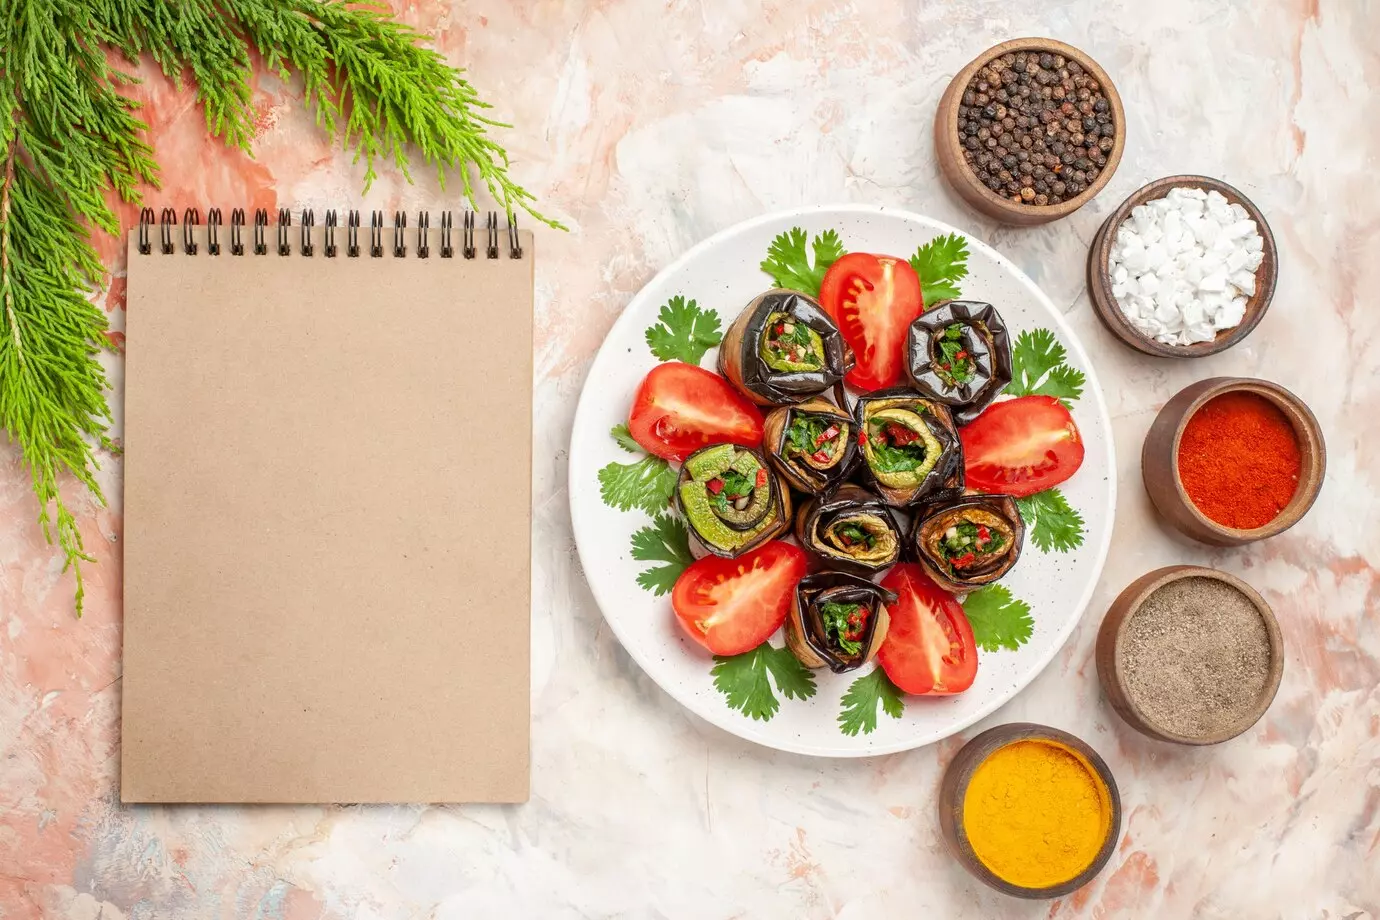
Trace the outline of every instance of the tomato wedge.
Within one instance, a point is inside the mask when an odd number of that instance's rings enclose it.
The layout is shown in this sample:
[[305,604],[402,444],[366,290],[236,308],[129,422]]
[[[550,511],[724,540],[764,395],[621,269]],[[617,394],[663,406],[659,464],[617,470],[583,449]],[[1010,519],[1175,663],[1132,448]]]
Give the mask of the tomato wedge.
[[672,605],[680,625],[696,641],[715,655],[736,655],[750,651],[768,639],[785,621],[796,584],[808,571],[807,555],[798,547],[776,540],[734,559],[707,557],[694,562],[679,576],[672,593]]
[[1049,396],[1031,395],[994,403],[959,432],[964,453],[966,485],[971,490],[1023,497],[1051,488],[1069,479],[1082,466],[1085,450],[1079,431],[1070,413],[1059,400]]
[[904,692],[919,695],[947,695],[962,692],[971,686],[976,676],[978,657],[972,629],[959,602],[935,584],[918,564],[902,563],[893,567],[880,585],[898,595],[897,602],[887,607],[891,625],[876,658],[889,679]]
[[903,351],[909,326],[923,311],[921,284],[916,272],[906,260],[890,256],[865,253],[851,253],[842,257],[829,268],[821,284],[820,302],[824,310],[833,318],[856,357],[855,368],[844,378],[851,386],[868,391],[894,386],[901,380],[904,367]]
[[641,383],[634,397],[628,424],[632,438],[651,454],[679,462],[698,449],[710,444],[726,442],[749,447],[759,446],[763,436],[763,419],[758,409],[735,390],[724,378],[700,367],[679,362],[668,362],[655,367]]

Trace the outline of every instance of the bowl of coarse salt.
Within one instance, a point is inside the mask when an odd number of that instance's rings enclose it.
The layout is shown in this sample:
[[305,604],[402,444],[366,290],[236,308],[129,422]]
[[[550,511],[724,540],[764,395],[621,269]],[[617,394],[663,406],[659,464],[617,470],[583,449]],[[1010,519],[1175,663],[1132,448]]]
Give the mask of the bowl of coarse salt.
[[1236,188],[1210,177],[1183,175],[1156,180],[1133,193],[1109,216],[1095,236],[1089,252],[1087,281],[1095,312],[1110,331],[1129,346],[1147,354],[1169,357],[1197,357],[1217,353],[1239,342],[1259,323],[1270,303],[1277,280],[1277,253],[1272,233],[1260,210]]

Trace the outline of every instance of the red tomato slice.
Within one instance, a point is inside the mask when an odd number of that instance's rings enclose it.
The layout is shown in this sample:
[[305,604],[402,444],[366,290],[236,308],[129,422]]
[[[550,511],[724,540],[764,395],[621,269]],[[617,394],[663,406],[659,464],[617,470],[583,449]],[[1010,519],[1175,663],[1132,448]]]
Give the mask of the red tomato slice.
[[797,582],[807,573],[807,556],[799,547],[779,541],[773,541],[734,559],[707,557],[694,562],[679,576],[672,593],[672,606],[681,625],[692,638],[716,655],[735,655],[750,651],[765,641],[784,623]]
[[759,447],[763,436],[763,419],[758,409],[741,395],[723,378],[703,368],[679,362],[668,362],[655,367],[641,383],[634,397],[628,424],[632,438],[651,454],[679,462],[701,447],[726,442],[749,447]]
[[893,567],[882,581],[881,586],[897,594],[899,601],[887,608],[891,625],[876,659],[892,682],[904,692],[920,695],[949,695],[964,691],[974,683],[978,664],[977,649],[971,627],[959,602],[935,584],[918,564],[902,563]]
[[1069,479],[1082,464],[1085,450],[1079,431],[1069,411],[1055,397],[1032,395],[994,403],[959,432],[964,453],[966,485],[971,490],[1023,497],[1051,488]]
[[896,257],[863,253],[851,253],[842,257],[829,268],[821,284],[820,302],[824,310],[833,318],[856,357],[855,367],[844,379],[855,387],[868,391],[894,386],[901,380],[904,366],[903,352],[909,326],[923,311],[921,285],[917,274],[907,261]]

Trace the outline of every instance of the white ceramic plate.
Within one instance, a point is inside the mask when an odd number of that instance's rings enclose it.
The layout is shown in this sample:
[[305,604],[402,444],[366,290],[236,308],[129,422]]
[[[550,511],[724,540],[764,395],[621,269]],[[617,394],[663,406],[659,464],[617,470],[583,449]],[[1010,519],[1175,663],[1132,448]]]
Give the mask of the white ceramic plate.
[[[712,657],[679,630],[667,596],[657,597],[638,586],[636,576],[651,565],[631,558],[630,535],[650,522],[645,512],[615,510],[601,501],[597,471],[608,463],[634,460],[609,437],[610,427],[625,421],[636,386],[657,363],[643,336],[668,298],[680,294],[718,312],[725,330],[750,299],[774,285],[759,266],[776,234],[798,226],[812,234],[833,228],[847,250],[886,253],[906,257],[935,236],[961,231],[913,213],[863,206],[801,209],[773,214],[731,227],[696,246],[662,272],[637,295],[611,329],[590,370],[576,413],[570,453],[569,481],[574,532],[586,577],[609,625],[632,657],[666,692],[697,715],[738,736],[777,749],[809,755],[843,757],[876,755],[914,748],[940,740],[983,718],[1016,695],[1050,662],[1075,627],[1097,583],[1109,545],[1114,516],[1115,472],[1110,424],[1104,399],[1085,351],[1044,294],[1010,262],[978,240],[967,236],[969,276],[960,282],[963,298],[994,303],[1008,326],[1013,342],[1020,332],[1041,327],[1052,330],[1068,352],[1068,363],[1086,373],[1087,385],[1072,411],[1087,446],[1083,467],[1060,489],[1085,520],[1085,542],[1068,554],[1040,552],[1028,538],[1022,558],[1002,583],[1030,605],[1035,627],[1030,641],[1015,651],[981,652],[976,682],[969,690],[951,697],[906,697],[904,714],[898,720],[880,714],[875,732],[845,735],[837,724],[843,693],[863,671],[840,675],[815,670],[818,692],[809,700],[782,699],[779,711],[769,721],[756,721],[730,707],[711,679]],[[713,370],[718,351],[710,350],[700,364]]]

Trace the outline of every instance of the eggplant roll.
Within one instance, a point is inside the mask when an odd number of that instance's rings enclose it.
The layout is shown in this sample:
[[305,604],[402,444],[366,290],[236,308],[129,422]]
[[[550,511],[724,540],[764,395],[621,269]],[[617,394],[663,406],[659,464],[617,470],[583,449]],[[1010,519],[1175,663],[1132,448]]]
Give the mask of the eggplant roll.
[[933,498],[962,493],[964,482],[962,449],[949,409],[910,390],[897,388],[860,397],[854,409],[864,469],[868,478],[885,501],[894,507],[903,507],[927,498]]
[[692,550],[697,557],[709,554],[731,558],[775,538],[791,525],[790,495],[770,469],[762,455],[756,451],[730,444],[719,444],[700,449],[687,458],[680,471],[676,492],[677,505],[688,522]]
[[821,572],[803,577],[797,584],[786,626],[786,643],[801,663],[810,668],[829,667],[835,674],[854,670],[873,658],[885,639],[890,624],[886,605],[896,603],[897,595],[861,577],[839,572]]
[[1011,346],[1006,326],[992,304],[973,301],[949,301],[921,315],[909,326],[907,342],[907,371],[915,389],[923,395],[949,406],[957,425],[967,425],[1002,392],[1012,378]]
[[802,547],[820,559],[827,567],[862,574],[876,573],[894,564],[899,558],[902,545],[901,533],[890,509],[877,495],[855,484],[844,484],[833,491],[811,501],[802,508],[796,522],[795,535]]
[[913,548],[924,568],[937,584],[952,592],[967,591],[996,581],[1009,572],[1019,558],[1023,545],[1024,527],[1015,499],[1008,495],[980,495],[974,494],[924,505],[917,511],[912,537]]
[[857,463],[859,453],[851,416],[826,399],[815,397],[795,406],[778,407],[766,416],[763,446],[773,466],[794,487],[808,493],[819,494],[844,480]]
[[761,405],[793,404],[824,391],[838,383],[854,366],[854,357],[834,322],[814,299],[802,292],[774,288],[751,301],[726,332],[719,354],[719,372],[755,403]]

